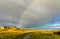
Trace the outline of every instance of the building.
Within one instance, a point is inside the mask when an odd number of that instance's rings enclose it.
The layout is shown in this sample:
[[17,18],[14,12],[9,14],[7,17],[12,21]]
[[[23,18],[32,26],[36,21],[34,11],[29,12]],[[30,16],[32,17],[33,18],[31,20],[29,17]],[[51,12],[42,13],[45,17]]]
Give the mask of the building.
[[17,29],[16,26],[0,26],[0,29]]
[[4,26],[0,26],[0,29],[4,29]]

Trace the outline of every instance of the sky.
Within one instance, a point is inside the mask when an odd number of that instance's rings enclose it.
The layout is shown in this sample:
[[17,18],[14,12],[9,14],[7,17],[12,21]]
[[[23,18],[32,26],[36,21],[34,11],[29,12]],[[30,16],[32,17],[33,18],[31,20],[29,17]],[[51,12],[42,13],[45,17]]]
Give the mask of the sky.
[[11,26],[9,25],[16,26],[21,28],[25,28],[24,29],[26,28],[31,29],[59,29],[60,27],[60,0],[0,0],[0,25],[6,25]]

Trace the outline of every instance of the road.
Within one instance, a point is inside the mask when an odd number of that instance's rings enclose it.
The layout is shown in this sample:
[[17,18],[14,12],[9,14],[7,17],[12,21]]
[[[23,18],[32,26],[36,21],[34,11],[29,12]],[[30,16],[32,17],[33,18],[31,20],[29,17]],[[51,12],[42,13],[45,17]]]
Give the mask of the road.
[[22,39],[30,39],[30,36],[33,34],[28,34]]

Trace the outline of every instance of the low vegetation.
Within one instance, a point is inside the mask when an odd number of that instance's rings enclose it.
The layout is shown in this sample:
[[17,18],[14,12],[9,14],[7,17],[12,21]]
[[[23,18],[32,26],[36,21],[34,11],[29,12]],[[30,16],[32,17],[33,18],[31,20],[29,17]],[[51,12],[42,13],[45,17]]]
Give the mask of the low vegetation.
[[46,34],[36,33],[32,33],[31,38],[29,39],[55,39],[54,34]]
[[30,38],[28,39],[60,39],[60,32],[54,32],[53,34],[49,33],[51,34],[47,34],[38,32],[32,32],[28,33],[30,32],[26,33],[13,33],[9,32],[11,33],[0,33],[0,39],[23,39],[26,35],[31,34]]
[[0,35],[0,39],[23,39],[23,37],[27,34],[29,33],[22,34],[18,34],[8,33],[1,33]]

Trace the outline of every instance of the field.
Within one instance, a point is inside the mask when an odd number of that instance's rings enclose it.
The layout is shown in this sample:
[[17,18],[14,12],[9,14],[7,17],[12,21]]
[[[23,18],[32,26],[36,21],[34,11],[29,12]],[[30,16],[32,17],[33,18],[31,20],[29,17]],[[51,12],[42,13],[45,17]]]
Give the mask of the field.
[[[57,35],[57,33],[51,33],[54,31],[35,31],[34,33],[34,29],[33,31],[32,29],[30,33],[29,30],[24,31],[26,30],[22,31],[18,31],[20,32],[16,31],[9,31],[11,32],[6,31],[2,31],[0,34],[0,39],[27,39],[27,38],[30,39],[60,39],[60,34],[59,36],[60,31]],[[32,34],[29,36],[27,35]],[[25,36],[26,38],[24,38]],[[27,36],[28,37],[26,37],[26,36]]]

